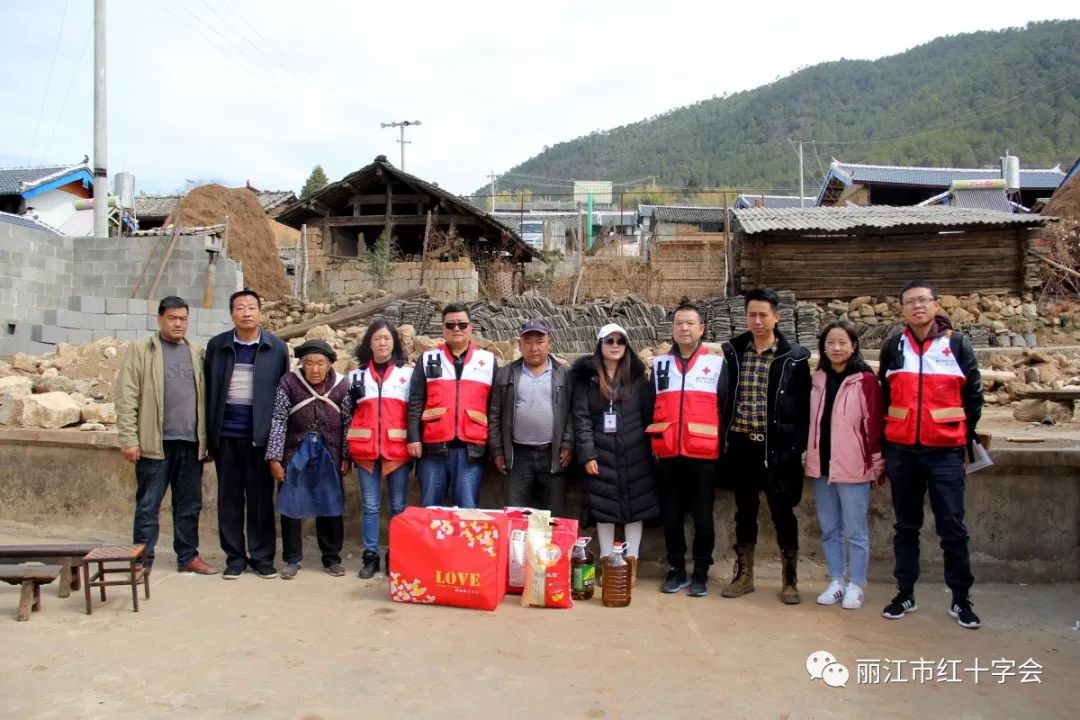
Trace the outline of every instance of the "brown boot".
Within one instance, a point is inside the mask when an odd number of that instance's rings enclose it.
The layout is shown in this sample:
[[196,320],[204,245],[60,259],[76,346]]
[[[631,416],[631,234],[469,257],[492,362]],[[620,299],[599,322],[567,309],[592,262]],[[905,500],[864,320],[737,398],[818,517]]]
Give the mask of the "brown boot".
[[636,556],[627,556],[626,559],[630,569],[630,577],[631,581],[630,583],[631,587],[636,586],[638,564],[639,558]]
[[754,568],[754,558],[755,544],[738,544],[734,546],[736,556],[732,581],[721,590],[722,597],[735,598],[754,591],[754,582],[753,578]]
[[797,588],[797,572],[798,550],[794,548],[786,548],[782,550],[782,583],[781,598],[784,604],[798,604],[802,601]]

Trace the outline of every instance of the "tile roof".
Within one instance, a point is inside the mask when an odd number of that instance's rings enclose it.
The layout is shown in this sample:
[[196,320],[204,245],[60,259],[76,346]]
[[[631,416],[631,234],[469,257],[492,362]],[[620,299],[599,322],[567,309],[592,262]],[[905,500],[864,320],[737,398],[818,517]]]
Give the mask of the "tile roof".
[[[834,161],[829,174],[837,176],[847,184],[856,183],[873,183],[947,188],[956,180],[996,179],[1001,177],[1000,168],[951,168],[854,164]],[[1057,167],[1045,169],[1020,169],[1020,189],[1056,189],[1066,175],[1058,165]]]
[[54,228],[32,217],[25,215],[20,215],[4,212],[0,212],[0,224],[12,225],[39,231],[53,235],[62,236],[63,234]]
[[978,226],[1003,226],[1010,225],[1036,227],[1045,225],[1049,218],[1037,215],[997,212],[988,210],[945,206],[905,207],[877,206],[849,206],[843,207],[777,208],[754,208],[734,210],[736,225],[746,234],[779,231],[841,232],[863,228],[926,227],[940,227],[959,228]]
[[69,165],[56,165],[32,167],[22,167],[0,168],[0,195],[18,195],[42,184],[81,170],[91,172],[89,166],[84,163]]
[[686,206],[655,206],[653,210],[653,216],[657,222],[694,223],[724,223],[724,207]]
[[[138,217],[145,220],[163,220],[170,215],[179,203],[183,196],[179,195],[155,196],[141,195],[135,197],[135,210]],[[270,214],[276,209],[296,199],[296,195],[291,191],[255,191],[256,196],[264,211]]]

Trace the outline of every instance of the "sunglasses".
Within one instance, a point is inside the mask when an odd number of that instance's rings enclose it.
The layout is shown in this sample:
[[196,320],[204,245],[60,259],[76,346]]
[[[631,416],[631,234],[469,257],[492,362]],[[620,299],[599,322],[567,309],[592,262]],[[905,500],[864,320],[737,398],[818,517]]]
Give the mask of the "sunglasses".
[[627,343],[626,338],[610,336],[603,339],[603,343],[606,345],[610,345],[625,346]]
[[448,330],[464,330],[468,328],[470,324],[467,320],[462,322],[444,322],[444,328]]

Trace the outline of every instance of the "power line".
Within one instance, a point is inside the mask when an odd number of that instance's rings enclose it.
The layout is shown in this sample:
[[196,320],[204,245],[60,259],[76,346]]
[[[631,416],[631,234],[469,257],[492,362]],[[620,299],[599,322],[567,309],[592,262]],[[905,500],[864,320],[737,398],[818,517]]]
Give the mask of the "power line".
[[32,141],[27,159],[28,164],[31,162],[36,144],[39,131],[48,95],[51,88],[51,83],[61,40],[69,4],[69,0],[65,0],[62,16],[54,47],[54,52],[52,58],[42,99],[38,114]]
[[66,105],[76,81],[78,79],[83,57],[92,34],[93,26],[91,25],[88,29],[73,72],[72,77],[64,97],[57,119],[49,136],[49,139],[42,154],[43,158],[47,156],[50,149],[56,131],[63,117],[66,109]]

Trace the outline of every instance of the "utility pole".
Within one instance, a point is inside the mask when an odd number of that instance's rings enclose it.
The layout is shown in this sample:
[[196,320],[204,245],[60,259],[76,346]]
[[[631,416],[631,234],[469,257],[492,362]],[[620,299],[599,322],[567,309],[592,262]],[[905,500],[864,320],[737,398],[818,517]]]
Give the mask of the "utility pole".
[[800,208],[804,207],[805,200],[804,199],[805,194],[804,189],[804,179],[803,156],[803,141],[799,140],[799,186]]
[[405,171],[405,145],[412,142],[405,140],[405,128],[411,126],[418,126],[422,123],[418,121],[406,121],[386,123],[380,123],[381,128],[396,127],[400,128],[400,138],[398,142],[401,144],[401,153],[400,170]]
[[94,144],[93,231],[95,237],[105,237],[109,236],[108,217],[107,143],[106,44],[106,0],[95,0],[94,7]]
[[490,211],[494,212],[496,208],[495,202],[496,190],[497,174],[492,172],[487,176],[490,180],[490,194],[491,206]]

